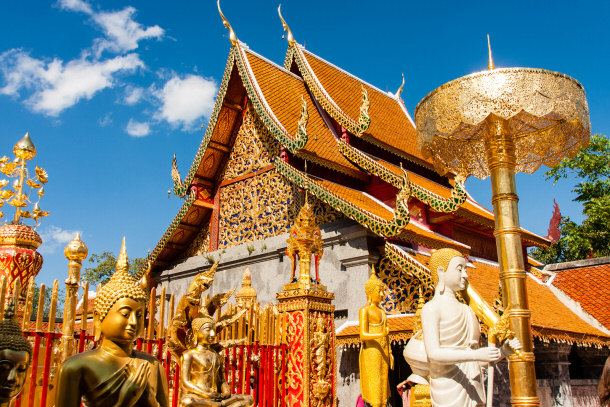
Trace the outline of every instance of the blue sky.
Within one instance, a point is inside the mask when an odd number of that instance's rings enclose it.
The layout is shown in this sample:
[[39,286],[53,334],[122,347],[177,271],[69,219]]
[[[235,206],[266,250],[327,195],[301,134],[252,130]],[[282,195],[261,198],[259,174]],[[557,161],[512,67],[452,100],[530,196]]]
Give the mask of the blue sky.
[[[207,124],[230,45],[213,1],[105,1],[61,0],[57,2],[25,1],[3,3],[0,18],[0,155],[12,155],[12,147],[28,130],[39,152],[32,164],[46,168],[50,179],[40,207],[51,212],[38,229],[45,241],[40,250],[46,259],[38,281],[45,282],[66,276],[67,264],[62,250],[76,231],[80,231],[90,253],[118,251],[122,235],[126,237],[129,256],[143,256],[154,247],[182,203],[179,198],[166,194],[171,187],[170,168],[174,152],[184,177],[202,138],[201,126]],[[406,82],[403,98],[411,114],[419,100],[436,87],[460,76],[487,68],[486,34],[490,33],[496,67],[523,66],[556,70],[578,79],[586,89],[594,133],[610,134],[610,86],[607,78],[610,4],[606,2],[463,2],[447,1],[423,2],[316,1],[284,3],[282,11],[298,42],[322,57],[384,90],[396,91],[404,71]],[[281,65],[287,48],[275,1],[242,2],[223,0],[222,7],[240,39],[256,51]],[[521,226],[545,236],[555,197],[564,215],[581,220],[581,208],[572,201],[571,181],[552,186],[539,171],[534,175],[518,175]],[[481,204],[490,207],[490,181],[468,180],[467,188]]]

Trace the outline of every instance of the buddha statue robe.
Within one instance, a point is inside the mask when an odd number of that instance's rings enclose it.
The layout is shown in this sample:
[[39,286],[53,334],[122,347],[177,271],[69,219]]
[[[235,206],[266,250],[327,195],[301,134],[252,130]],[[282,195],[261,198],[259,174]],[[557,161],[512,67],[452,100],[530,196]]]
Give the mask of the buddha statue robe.
[[[480,363],[476,361],[472,361],[450,364],[443,364],[430,361],[429,365],[430,371],[430,382],[432,405],[446,407],[471,407],[485,405],[485,394]],[[458,303],[457,312],[451,316],[443,315],[440,321],[439,331],[440,347],[455,349],[474,349],[478,347],[480,332],[480,326],[477,318],[471,308],[462,303]]]
[[[359,356],[360,376],[361,393],[364,401],[373,407],[385,407],[390,396],[390,391],[388,378],[389,358],[389,345],[387,335],[377,339],[363,341]],[[385,313],[382,313],[382,319],[380,323],[376,324],[369,322],[368,326],[370,334],[377,334],[386,332],[387,319]]]

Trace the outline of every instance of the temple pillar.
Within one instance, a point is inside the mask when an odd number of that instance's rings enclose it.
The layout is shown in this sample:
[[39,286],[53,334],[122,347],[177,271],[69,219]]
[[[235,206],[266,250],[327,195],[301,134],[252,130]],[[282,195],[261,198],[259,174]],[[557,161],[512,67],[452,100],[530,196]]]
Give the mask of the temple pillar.
[[570,363],[568,359],[572,346],[571,344],[567,344],[551,342],[552,343],[537,343],[535,348],[536,366],[536,376],[541,387],[548,387],[543,384],[549,385],[549,395],[553,406],[573,407],[572,391],[570,381],[570,373],[569,369]]
[[[293,271],[291,279],[276,296],[279,302],[278,307],[282,326],[286,333],[288,352],[286,366],[286,389],[285,406],[295,406],[329,407],[337,405],[336,388],[336,339],[334,321],[334,294],[321,285],[317,268],[323,252],[319,228],[315,223],[315,216],[307,198],[289,234],[287,254],[292,260]],[[296,277],[296,265],[298,261],[300,276]],[[315,275],[311,269],[313,256],[315,267]]]

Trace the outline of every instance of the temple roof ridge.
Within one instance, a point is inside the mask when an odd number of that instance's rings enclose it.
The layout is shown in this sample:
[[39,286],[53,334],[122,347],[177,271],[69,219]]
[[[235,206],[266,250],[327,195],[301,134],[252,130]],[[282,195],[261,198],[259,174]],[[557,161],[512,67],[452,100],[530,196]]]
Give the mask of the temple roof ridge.
[[245,51],[263,60],[278,69],[287,74],[288,74],[302,82],[304,82],[303,78],[295,74],[289,70],[275,62],[264,56],[253,50],[249,48],[248,47]]
[[397,102],[399,102],[399,98],[396,97],[396,94],[389,91],[384,91],[377,87],[378,86],[373,85],[359,77],[334,64],[314,53],[308,50],[304,47],[297,43],[296,45],[300,47],[303,51],[318,59],[334,68],[343,73],[360,82],[364,85],[384,95]]

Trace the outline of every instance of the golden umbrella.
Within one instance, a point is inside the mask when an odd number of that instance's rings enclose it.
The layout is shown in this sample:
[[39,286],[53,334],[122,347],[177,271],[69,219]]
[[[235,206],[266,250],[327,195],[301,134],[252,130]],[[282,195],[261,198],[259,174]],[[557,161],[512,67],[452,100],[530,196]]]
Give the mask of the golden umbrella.
[[442,175],[449,171],[465,177],[472,175],[482,180],[491,174],[492,198],[495,220],[495,232],[504,304],[510,319],[511,328],[523,345],[523,358],[511,357],[509,365],[512,396],[511,404],[521,406],[536,406],[540,404],[537,395],[528,303],[515,180],[515,173],[519,171],[533,173],[543,164],[554,167],[565,157],[574,157],[580,148],[588,144],[590,136],[590,121],[584,89],[579,82],[563,74],[546,70],[529,68],[509,68],[495,69],[490,49],[488,70],[461,77],[445,84],[430,93],[420,101],[415,110],[415,116],[419,146],[424,154],[433,158],[436,170]]

